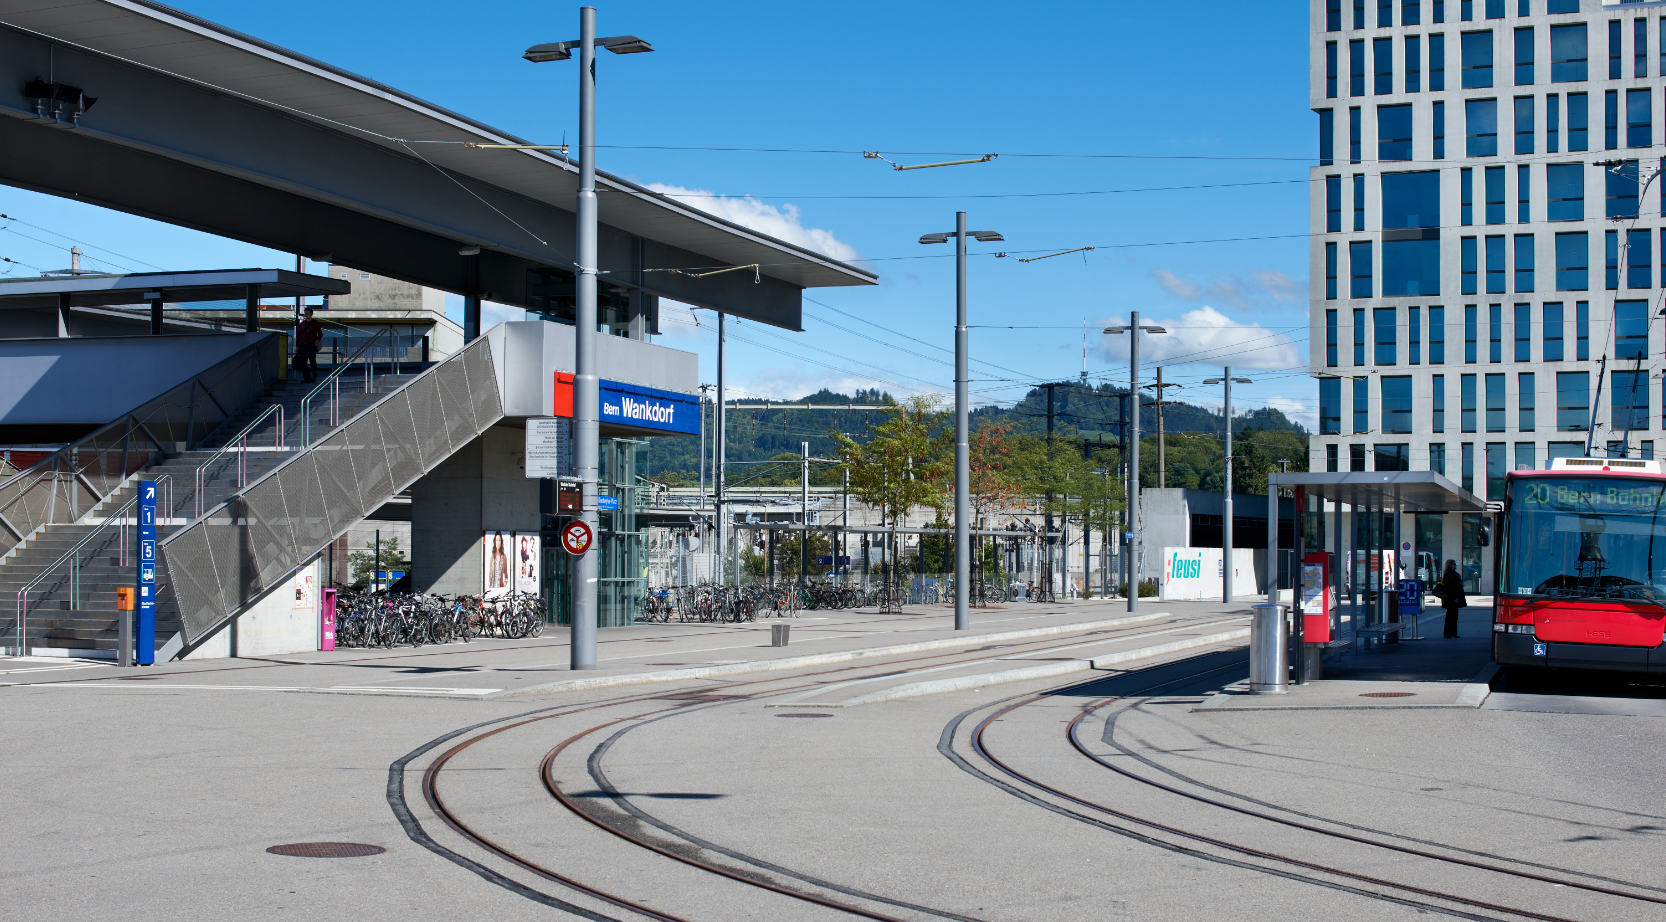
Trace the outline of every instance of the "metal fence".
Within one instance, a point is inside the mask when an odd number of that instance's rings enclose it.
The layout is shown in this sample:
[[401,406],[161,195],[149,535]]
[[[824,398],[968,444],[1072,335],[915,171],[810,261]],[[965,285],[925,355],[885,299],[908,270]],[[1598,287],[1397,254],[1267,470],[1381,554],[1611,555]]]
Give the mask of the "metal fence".
[[48,524],[72,524],[93,509],[134,474],[156,462],[162,454],[189,449],[264,394],[278,371],[280,337],[267,335],[226,360],[0,482],[0,555],[5,554]]
[[347,424],[295,456],[161,544],[160,565],[168,578],[158,603],[177,607],[187,644],[195,644],[267,590],[288,580],[296,568],[317,555],[332,541],[503,417],[489,339],[482,337],[365,410]]

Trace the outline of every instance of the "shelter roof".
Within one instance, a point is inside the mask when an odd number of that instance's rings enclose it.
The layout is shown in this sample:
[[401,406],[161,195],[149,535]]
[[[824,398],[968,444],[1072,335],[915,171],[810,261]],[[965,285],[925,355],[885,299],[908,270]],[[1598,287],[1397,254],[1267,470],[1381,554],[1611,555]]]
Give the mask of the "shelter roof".
[[1444,513],[1449,512],[1483,512],[1487,507],[1480,498],[1432,471],[1389,471],[1320,473],[1312,472],[1271,473],[1268,484],[1280,486],[1301,486],[1308,495],[1354,506],[1395,509],[1404,512]]
[[61,294],[69,294],[72,307],[96,307],[137,304],[149,301],[152,293],[169,303],[244,300],[253,286],[257,298],[282,298],[348,294],[351,284],[341,280],[277,269],[237,269],[119,274],[88,274],[27,278],[0,279],[0,308],[56,308]]

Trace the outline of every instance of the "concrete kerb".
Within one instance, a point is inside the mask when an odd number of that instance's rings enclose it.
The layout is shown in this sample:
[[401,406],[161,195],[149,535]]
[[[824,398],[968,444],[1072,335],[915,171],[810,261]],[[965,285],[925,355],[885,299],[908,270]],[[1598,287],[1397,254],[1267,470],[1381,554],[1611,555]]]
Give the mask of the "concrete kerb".
[[750,662],[631,674],[599,676],[565,680],[517,689],[508,689],[479,698],[486,699],[585,690],[625,685],[674,682],[692,679],[729,676],[792,669],[980,644],[1119,627],[1173,617],[1170,612],[1155,612],[1134,617],[960,637],[864,649]]
[[989,685],[1050,678],[1091,669],[1105,669],[1121,663],[1248,637],[1251,633],[1247,627],[1230,631],[1091,658],[976,675],[942,679],[897,686],[836,703],[796,702],[789,706],[809,708],[843,708],[914,697],[981,688]]
[[1190,709],[1191,712],[1208,711],[1217,713],[1247,711],[1291,710],[1366,710],[1389,709],[1478,709],[1486,701],[1491,691],[1490,684],[1499,670],[1497,663],[1489,663],[1464,685],[1452,703],[1408,703],[1391,700],[1370,704],[1334,704],[1312,705],[1275,703],[1238,705],[1231,703],[1249,697],[1247,683],[1240,683],[1224,688],[1199,705]]

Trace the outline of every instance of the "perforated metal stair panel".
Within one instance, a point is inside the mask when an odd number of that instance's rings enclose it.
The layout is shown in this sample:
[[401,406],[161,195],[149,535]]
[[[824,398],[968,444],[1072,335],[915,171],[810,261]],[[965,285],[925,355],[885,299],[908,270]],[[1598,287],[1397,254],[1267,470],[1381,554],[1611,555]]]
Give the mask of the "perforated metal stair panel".
[[296,454],[227,503],[163,541],[160,562],[166,573],[161,601],[177,606],[189,645],[200,641],[248,604],[289,578],[296,568],[322,551],[333,537],[364,518],[503,417],[490,342],[483,337],[390,394],[310,449]]

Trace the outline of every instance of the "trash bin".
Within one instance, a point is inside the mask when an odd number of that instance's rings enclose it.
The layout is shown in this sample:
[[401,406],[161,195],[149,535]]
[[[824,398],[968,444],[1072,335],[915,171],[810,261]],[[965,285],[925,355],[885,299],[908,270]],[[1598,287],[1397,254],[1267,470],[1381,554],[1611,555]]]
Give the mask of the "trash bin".
[[772,634],[772,647],[785,647],[789,645],[790,624],[782,623],[771,624]]
[[1288,678],[1288,632],[1284,617],[1285,606],[1274,604],[1259,604],[1253,606],[1250,660],[1250,690],[1255,693],[1268,694],[1282,694],[1287,692]]

